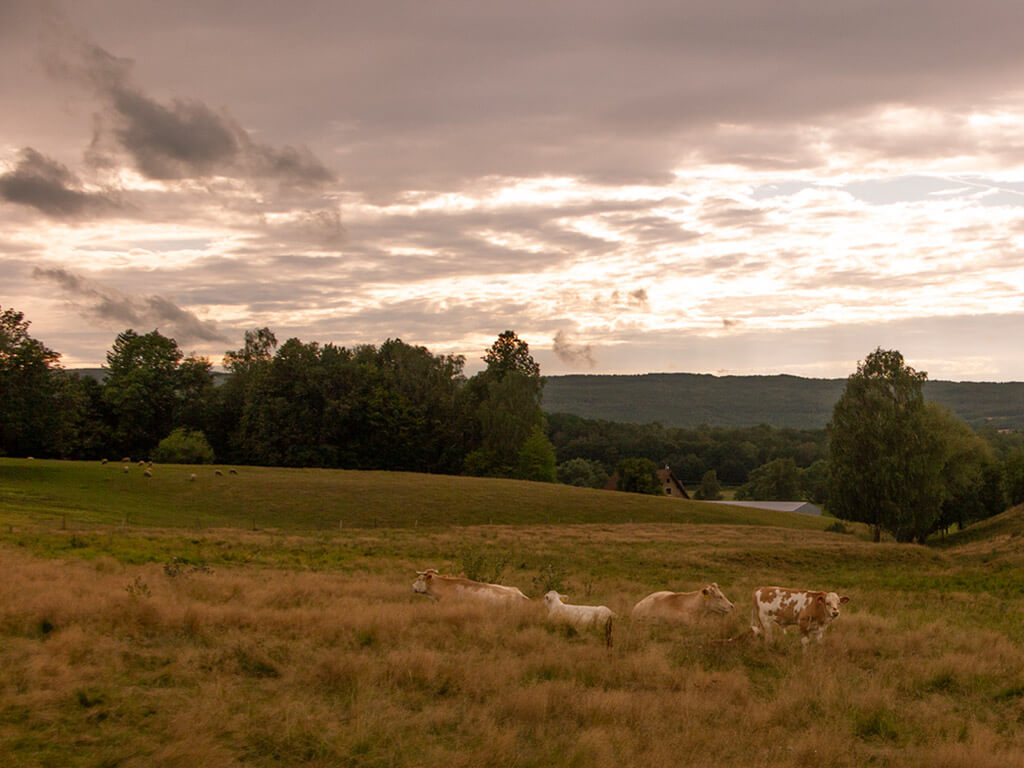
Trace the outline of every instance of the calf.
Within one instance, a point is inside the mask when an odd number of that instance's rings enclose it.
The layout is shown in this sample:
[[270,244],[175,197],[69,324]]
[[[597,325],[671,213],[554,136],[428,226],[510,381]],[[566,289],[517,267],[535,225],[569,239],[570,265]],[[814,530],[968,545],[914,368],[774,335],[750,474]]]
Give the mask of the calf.
[[751,618],[751,628],[756,636],[764,636],[766,640],[771,640],[773,624],[777,624],[783,628],[794,625],[799,629],[802,647],[805,651],[813,633],[817,642],[821,641],[825,629],[840,613],[840,605],[849,602],[849,597],[840,596],[836,593],[774,587],[757,587],[753,593],[753,606]]
[[694,592],[681,593],[661,591],[650,594],[635,605],[631,614],[634,619],[659,619],[676,622],[693,623],[710,614],[725,615],[735,607],[724,595],[716,583],[711,583]]
[[594,624],[608,625],[616,615],[607,606],[588,606],[567,604],[563,602],[564,596],[552,589],[544,597],[550,619],[582,626]]
[[518,588],[474,581],[466,578],[447,576],[439,574],[436,569],[431,568],[417,574],[417,578],[413,583],[412,588],[414,593],[425,595],[435,600],[450,598],[468,598],[498,604],[515,604],[525,602],[529,600]]

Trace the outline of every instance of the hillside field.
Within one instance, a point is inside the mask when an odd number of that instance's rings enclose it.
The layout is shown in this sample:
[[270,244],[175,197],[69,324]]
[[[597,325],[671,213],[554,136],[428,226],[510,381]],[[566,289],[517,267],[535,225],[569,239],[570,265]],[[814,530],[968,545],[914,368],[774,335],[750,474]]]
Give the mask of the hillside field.
[[[150,480],[117,464],[0,460],[0,751],[4,766],[668,766],[908,766],[992,768],[1024,763],[1024,511],[1016,509],[931,547],[872,543],[859,531],[830,533],[828,519],[726,508],[691,502],[496,480],[311,470],[228,468],[156,466]],[[747,630],[752,588],[767,584],[835,590],[852,598],[819,645],[802,654],[795,630],[765,646]],[[518,586],[534,600],[522,610],[500,611],[471,604],[435,603],[410,592],[415,572],[429,566]],[[647,626],[628,620],[630,606],[655,589],[693,590],[714,580],[735,604],[733,612],[690,626]],[[620,614],[607,646],[603,632],[548,624],[536,598],[555,587],[579,603],[607,604]]]

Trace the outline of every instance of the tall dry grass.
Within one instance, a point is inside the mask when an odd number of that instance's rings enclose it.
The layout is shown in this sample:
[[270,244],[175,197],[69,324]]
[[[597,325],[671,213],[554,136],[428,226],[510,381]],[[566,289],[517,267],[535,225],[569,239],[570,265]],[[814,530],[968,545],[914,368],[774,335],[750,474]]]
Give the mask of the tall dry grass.
[[[538,605],[505,612],[482,605],[432,602],[411,594],[412,573],[394,562],[390,573],[285,570],[259,566],[176,573],[159,563],[126,567],[108,558],[91,562],[44,560],[2,548],[0,591],[0,751],[5,766],[220,766],[253,765],[372,766],[767,766],[928,766],[978,768],[1024,764],[1024,648],[1006,635],[964,619],[971,597],[856,591],[849,610],[827,631],[825,641],[803,655],[793,632],[768,646],[753,640],[745,629],[754,574],[736,578],[727,593],[738,605],[733,615],[694,627],[642,626],[619,620],[608,649],[600,632],[547,624]],[[642,584],[643,574],[589,576],[590,596],[621,611],[659,584]]]

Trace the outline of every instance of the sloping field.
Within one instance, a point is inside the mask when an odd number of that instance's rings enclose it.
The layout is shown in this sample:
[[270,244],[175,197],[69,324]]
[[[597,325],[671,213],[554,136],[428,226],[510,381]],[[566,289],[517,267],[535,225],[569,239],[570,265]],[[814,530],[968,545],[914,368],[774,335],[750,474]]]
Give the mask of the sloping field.
[[830,522],[809,515],[740,509],[687,501],[532,482],[420,474],[316,469],[158,465],[147,478],[140,466],[109,463],[0,459],[0,524],[14,525],[26,513],[68,526],[121,525],[127,517],[129,526],[278,528],[292,531],[329,530],[351,527],[426,527],[486,524],[670,522],[770,525],[821,530]]
[[[491,481],[430,485],[445,478],[380,474],[268,471],[261,495],[238,487],[262,475],[256,469],[198,479],[192,513],[226,526],[135,525],[132,515],[170,515],[192,468],[156,467],[152,480],[124,476],[120,467],[0,461],[0,567],[0,751],[3,766],[453,766],[781,766],[991,768],[1024,764],[1024,579],[1006,520],[992,522],[996,532],[940,548],[872,543],[861,537],[790,525],[829,522],[787,514],[758,521],[706,517],[702,505],[639,497],[633,515],[679,509],[678,519],[621,522],[623,494],[574,492],[549,498],[532,484]],[[819,645],[802,654],[794,630],[765,646],[746,630],[752,588],[765,584],[833,589],[852,598]],[[431,566],[517,586],[534,599],[522,610],[503,612],[472,604],[434,603],[410,592],[415,570]],[[649,626],[629,621],[630,606],[655,589],[694,590],[713,580],[736,605],[732,613],[687,626]],[[619,615],[607,646],[602,632],[549,624],[537,599],[550,587],[568,594],[573,602],[610,605]],[[361,492],[370,523],[363,527],[301,525],[288,516],[302,509],[295,478],[335,505]],[[600,522],[564,524],[528,521],[562,505],[573,498]],[[278,525],[249,526],[250,506],[260,504]],[[62,506],[70,500],[90,524],[77,527]],[[371,527],[389,508],[402,525]],[[407,499],[390,506],[383,485]],[[438,506],[462,524],[424,523],[444,520]],[[476,507],[490,505],[491,525]]]

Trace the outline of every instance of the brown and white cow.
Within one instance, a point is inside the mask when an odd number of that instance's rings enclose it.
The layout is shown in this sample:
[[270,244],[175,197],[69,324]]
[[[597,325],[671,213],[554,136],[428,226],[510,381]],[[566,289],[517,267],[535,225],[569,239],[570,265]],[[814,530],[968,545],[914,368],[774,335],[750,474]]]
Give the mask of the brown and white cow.
[[805,651],[812,635],[820,642],[826,627],[840,614],[840,605],[848,603],[850,598],[836,593],[774,587],[757,587],[753,593],[753,606],[751,618],[751,628],[756,636],[764,635],[766,640],[771,640],[773,625],[777,624],[783,628],[796,625],[800,631],[802,647]]
[[633,619],[659,619],[668,621],[693,623],[711,614],[725,615],[735,607],[723,594],[717,583],[711,583],[694,592],[681,593],[661,591],[650,594],[635,605],[631,614]]
[[412,586],[413,592],[425,595],[435,600],[465,598],[500,604],[512,604],[523,603],[529,600],[518,588],[514,587],[479,582],[464,578],[442,575],[432,568],[417,573],[417,577]]

